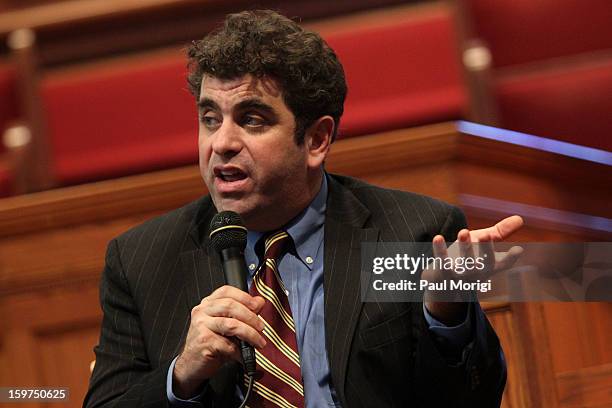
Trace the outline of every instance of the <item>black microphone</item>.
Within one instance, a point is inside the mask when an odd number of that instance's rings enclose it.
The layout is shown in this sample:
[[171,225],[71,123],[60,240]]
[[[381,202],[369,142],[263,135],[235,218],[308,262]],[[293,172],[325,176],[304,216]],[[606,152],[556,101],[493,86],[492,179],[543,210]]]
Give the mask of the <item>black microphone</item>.
[[[210,241],[210,245],[220,256],[227,284],[248,292],[247,281],[247,269],[244,256],[244,252],[247,240],[247,230],[244,226],[240,215],[231,211],[224,211],[214,216],[211,222],[209,235]],[[256,369],[256,360],[254,348],[245,341],[240,340],[240,346],[243,362],[248,376],[254,376]]]

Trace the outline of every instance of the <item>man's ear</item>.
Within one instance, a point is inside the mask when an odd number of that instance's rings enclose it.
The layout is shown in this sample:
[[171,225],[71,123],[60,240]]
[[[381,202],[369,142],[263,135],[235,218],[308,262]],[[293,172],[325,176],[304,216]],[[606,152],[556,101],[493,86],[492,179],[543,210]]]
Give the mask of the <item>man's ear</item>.
[[320,168],[328,154],[330,147],[335,124],[334,119],[330,116],[322,116],[313,123],[307,130],[305,135],[304,144],[307,151],[308,159],[308,166],[312,169]]

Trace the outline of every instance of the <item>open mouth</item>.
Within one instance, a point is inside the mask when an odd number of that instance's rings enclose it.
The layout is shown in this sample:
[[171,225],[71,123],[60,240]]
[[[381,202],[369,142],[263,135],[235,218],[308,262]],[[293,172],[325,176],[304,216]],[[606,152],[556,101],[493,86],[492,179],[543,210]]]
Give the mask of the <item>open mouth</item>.
[[238,168],[215,168],[214,173],[215,177],[225,182],[234,182],[244,180],[247,176],[245,172]]

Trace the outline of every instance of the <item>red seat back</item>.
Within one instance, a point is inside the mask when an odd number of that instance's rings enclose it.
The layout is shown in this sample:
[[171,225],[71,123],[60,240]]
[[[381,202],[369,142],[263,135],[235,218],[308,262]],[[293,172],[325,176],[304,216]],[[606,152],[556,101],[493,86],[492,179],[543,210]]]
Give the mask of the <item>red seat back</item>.
[[435,7],[412,15],[407,13],[405,18],[395,18],[392,22],[380,21],[375,25],[364,28],[357,27],[353,30],[324,36],[330,45],[337,53],[344,67],[349,88],[344,117],[341,121],[340,136],[350,136],[377,132],[430,122],[460,118],[467,106],[467,98],[461,74],[451,12],[445,7]]
[[17,119],[19,111],[18,104],[16,86],[16,77],[14,69],[9,64],[0,64],[0,136],[12,120]]
[[197,161],[197,122],[195,100],[187,90],[186,75],[186,58],[178,53],[170,56],[143,59],[129,63],[100,65],[86,71],[64,72],[47,77],[42,84],[42,95],[56,178],[63,184],[94,180],[185,164]]
[[[16,86],[16,74],[13,68],[7,64],[0,64],[0,136],[1,138],[6,129],[14,120],[18,119],[19,114],[19,110]],[[0,197],[4,197],[10,195],[12,191],[12,185],[13,175],[9,169],[0,168]],[[0,155],[5,151],[5,147],[0,138]]]
[[607,62],[569,69],[559,69],[552,72],[545,72],[499,81],[496,88],[502,120],[502,126],[515,130],[612,151],[612,123],[610,119],[612,111],[612,59]]
[[612,48],[612,2],[608,0],[460,0],[465,3],[468,14],[474,25],[475,34],[486,41],[491,50],[495,67],[505,66],[599,50]]

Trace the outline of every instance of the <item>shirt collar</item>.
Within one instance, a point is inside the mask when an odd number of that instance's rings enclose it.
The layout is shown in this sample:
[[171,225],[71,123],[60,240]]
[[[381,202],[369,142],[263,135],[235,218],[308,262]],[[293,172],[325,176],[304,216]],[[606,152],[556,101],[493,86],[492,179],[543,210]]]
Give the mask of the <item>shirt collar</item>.
[[[287,224],[284,228],[293,240],[298,256],[303,263],[311,270],[319,254],[319,250],[322,239],[323,229],[328,191],[328,184],[325,173],[323,176],[320,190],[308,206],[296,217]],[[255,246],[265,233],[254,231],[247,231],[247,246],[245,256],[249,259],[257,259],[255,252]]]

